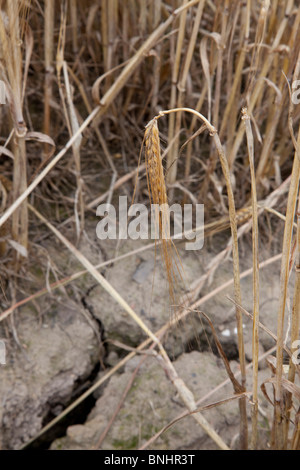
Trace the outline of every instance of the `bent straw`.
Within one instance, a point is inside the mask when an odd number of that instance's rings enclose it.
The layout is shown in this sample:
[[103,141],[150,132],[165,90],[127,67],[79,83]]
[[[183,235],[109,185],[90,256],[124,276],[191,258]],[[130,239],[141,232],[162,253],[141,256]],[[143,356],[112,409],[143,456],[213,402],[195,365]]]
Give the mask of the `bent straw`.
[[[207,127],[214,141],[219,157],[226,184],[228,197],[229,215],[232,238],[233,270],[236,307],[236,316],[238,336],[239,359],[240,363],[242,379],[242,385],[245,392],[246,390],[246,367],[243,335],[242,314],[238,306],[242,304],[241,296],[239,262],[237,226],[235,203],[233,193],[228,162],[217,131],[213,125],[200,113],[190,108],[181,107],[162,111],[147,125],[165,115],[177,112],[188,112],[193,114],[201,120]],[[248,429],[246,405],[246,398],[239,400],[241,418],[240,425],[240,441],[242,449],[247,449],[248,445]]]

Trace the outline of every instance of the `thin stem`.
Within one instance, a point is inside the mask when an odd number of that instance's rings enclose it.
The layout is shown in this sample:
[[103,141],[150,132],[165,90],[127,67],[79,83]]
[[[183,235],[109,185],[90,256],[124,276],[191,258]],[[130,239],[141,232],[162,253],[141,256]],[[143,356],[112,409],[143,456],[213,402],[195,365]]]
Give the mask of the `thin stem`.
[[246,107],[242,111],[242,116],[246,129],[247,144],[249,157],[251,180],[252,213],[252,232],[253,278],[253,325],[252,348],[253,372],[253,395],[252,400],[253,404],[252,409],[252,425],[251,448],[256,450],[257,444],[258,409],[258,368],[259,346],[259,267],[258,244],[258,212],[254,160],[254,143],[250,120]]
[[[161,111],[154,119],[158,119],[165,115],[176,112],[189,112],[197,116],[200,120],[204,122],[208,129],[210,134],[213,138],[217,149],[220,161],[226,184],[228,198],[229,214],[232,238],[233,242],[232,246],[233,260],[233,266],[234,284],[236,307],[236,315],[238,338],[239,357],[241,370],[242,382],[243,390],[246,391],[246,366],[244,344],[243,334],[242,313],[239,307],[242,303],[241,298],[240,275],[239,264],[238,239],[237,230],[236,212],[233,192],[231,183],[230,172],[228,162],[217,132],[213,125],[200,113],[192,109],[184,107]],[[239,401],[241,419],[240,436],[240,442],[241,448],[246,449],[248,446],[248,430],[246,404],[246,399],[244,398]]]

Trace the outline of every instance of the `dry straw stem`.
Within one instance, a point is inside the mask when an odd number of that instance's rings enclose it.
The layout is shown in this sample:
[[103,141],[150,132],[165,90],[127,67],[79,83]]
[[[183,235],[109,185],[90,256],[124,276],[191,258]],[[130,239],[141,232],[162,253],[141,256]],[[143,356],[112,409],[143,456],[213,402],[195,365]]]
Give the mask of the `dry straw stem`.
[[242,30],[241,32],[244,36],[243,40],[243,44],[241,45],[236,67],[235,67],[233,83],[231,87],[229,97],[225,109],[220,130],[220,138],[222,138],[226,127],[228,126],[228,121],[229,115],[231,116],[231,120],[235,112],[233,108],[236,100],[237,92],[238,87],[241,82],[242,78],[242,74],[246,57],[248,51],[247,47],[249,38],[250,8],[250,4],[249,0],[243,7],[241,11],[242,21]]
[[198,407],[197,410],[191,413],[186,413],[175,419],[167,425],[165,426],[156,434],[145,444],[138,450],[144,450],[151,444],[156,440],[165,432],[170,428],[179,422],[183,419],[192,415],[197,412],[201,412],[207,410],[226,404],[235,400],[239,400],[243,397],[249,397],[251,392],[244,392],[240,394],[236,394],[225,399],[219,400],[219,401]]
[[[177,109],[182,108],[184,100],[185,91],[187,79],[190,67],[194,52],[196,42],[198,34],[203,11],[206,0],[201,0],[198,6],[194,23],[193,28],[186,55],[181,77],[178,85],[179,93],[177,101]],[[177,138],[172,146],[167,159],[167,165],[169,169],[167,180],[170,185],[175,183],[176,179],[177,171],[177,157],[178,153],[179,139]],[[181,115],[180,110],[176,116],[175,131],[169,131],[170,136],[174,135],[178,135],[181,125]],[[173,191],[170,192],[170,197],[172,197]],[[181,48],[180,42],[178,45]],[[183,25],[180,26],[183,28]],[[180,51],[179,49],[178,55]],[[175,79],[175,72],[174,77]]]
[[[77,183],[76,199],[78,200],[78,204],[79,210],[77,210],[77,204],[75,204],[75,213],[77,233],[77,237],[78,241],[84,229],[84,221],[85,215],[84,208],[83,185],[83,181],[81,175],[81,160],[80,151],[82,139],[82,135],[80,134],[74,143],[72,147],[75,165],[75,172]],[[63,67],[64,79],[66,87],[66,94],[68,113],[71,127],[70,132],[72,136],[79,128],[79,124],[72,98],[67,65],[65,61],[63,61]],[[61,93],[62,98],[64,93]],[[80,215],[78,218],[78,211]]]
[[107,66],[108,62],[108,23],[107,14],[108,16],[107,9],[107,0],[103,0],[105,1],[102,1],[101,10],[101,28],[102,44],[102,48],[104,67],[105,71],[109,70]]
[[[82,133],[96,117],[104,115],[110,105],[126,84],[128,80],[146,56],[146,55],[163,34],[166,29],[171,25],[173,21],[187,9],[197,4],[200,0],[191,0],[191,1],[175,10],[164,23],[161,24],[147,39],[136,53],[130,60],[122,72],[102,98],[99,103],[89,115],[80,127],[62,149],[44,169],[26,189],[22,193],[7,210],[0,219],[0,227],[5,223],[20,206],[37,186],[73,145]],[[0,34],[1,32],[1,22],[0,20]]]
[[[280,280],[280,296],[278,316],[277,331],[278,342],[277,343],[277,353],[276,355],[277,361],[275,391],[275,440],[274,445],[276,449],[283,449],[284,445],[283,426],[283,422],[282,418],[283,412],[283,393],[281,385],[282,377],[283,355],[284,327],[285,308],[287,296],[287,290],[289,275],[289,265],[291,249],[291,244],[293,228],[293,223],[296,206],[300,172],[300,166],[299,159],[296,151],[295,153],[291,181],[287,204],[286,219],[283,243],[283,251]],[[300,145],[300,131],[299,129],[297,144]]]
[[[199,118],[206,126],[215,143],[218,153],[227,188],[230,222],[232,238],[233,268],[234,280],[235,300],[237,304],[236,309],[236,314],[238,337],[239,356],[242,378],[243,391],[246,391],[246,369],[242,319],[242,315],[238,306],[241,305],[241,296],[240,279],[239,260],[238,245],[237,226],[235,205],[228,163],[216,129],[212,125],[203,115],[192,109],[188,108],[181,108],[175,109],[161,111],[152,121],[156,120],[165,115],[177,112],[188,112],[193,114]],[[241,422],[241,430],[240,434],[241,438],[241,448],[246,449],[248,445],[248,428],[247,421],[246,400],[242,398],[239,402],[240,406]]]
[[[104,430],[101,434],[98,440],[89,450],[100,450],[102,444],[111,428],[121,409],[125,400],[133,385],[137,375],[141,367],[148,357],[149,357],[147,354],[142,358],[133,372],[119,401],[117,406],[114,411],[107,425]],[[146,352],[152,352],[151,350]]]
[[[260,327],[259,328],[266,332],[273,340],[274,338],[274,342],[277,343],[277,336],[263,324],[260,321],[258,325]],[[253,315],[246,310],[246,309],[241,306],[240,306],[242,313],[243,313],[249,318],[253,321]],[[285,344],[283,347],[284,350],[291,359],[292,357],[292,352]],[[300,369],[298,365],[295,369],[300,377]],[[234,304],[235,304],[235,301],[229,296],[227,296],[228,299]]]
[[74,54],[78,54],[78,15],[77,0],[70,0],[70,16],[72,28],[72,36],[73,50]]
[[224,5],[220,5],[219,8],[224,9],[224,14],[222,14],[221,27],[221,33],[217,37],[216,41],[217,49],[217,65],[215,87],[215,92],[212,122],[215,127],[218,128],[221,93],[222,74],[223,64],[223,58],[225,46],[226,39],[228,35],[228,13],[230,5],[230,0],[226,0]]
[[[187,147],[185,159],[185,178],[188,178],[190,173],[191,166],[192,152],[193,149],[192,144],[192,140],[189,140],[188,144],[187,142]],[[196,106],[195,109],[198,112],[200,112],[207,92],[207,83],[205,83],[205,84],[202,91]],[[189,130],[189,135],[192,135],[194,129],[196,125],[197,120],[196,116],[193,116]]]
[[[297,205],[297,197],[299,188],[300,166],[300,156],[299,152],[300,144],[300,127],[298,131],[297,143],[295,140],[293,132],[291,120],[292,108],[292,104],[290,104],[290,110],[289,127],[291,135],[295,148],[293,165],[290,186],[287,203],[286,220],[284,231],[281,269],[280,280],[280,294],[279,307],[277,321],[277,338],[278,336],[276,359],[277,359],[276,370],[275,393],[274,427],[273,434],[273,447],[279,450],[283,449],[287,441],[285,421],[283,418],[284,414],[284,408],[282,382],[283,354],[284,334],[284,325],[285,311],[289,274],[289,266],[290,260],[294,218]],[[293,78],[297,78],[299,74],[300,64],[300,56],[298,56],[297,63]]]
[[[23,107],[24,89],[26,78],[32,47],[31,37],[26,29],[26,45],[27,47],[24,74],[23,75],[22,66],[23,61],[21,52],[22,40],[22,34],[19,15],[24,5],[24,1],[7,1],[6,3],[1,2],[0,29],[0,42],[2,50],[2,56],[1,77],[7,85],[9,105],[15,133],[13,141],[14,166],[13,171],[13,199],[17,200],[27,187],[27,162],[25,138],[26,130],[23,115]],[[24,199],[18,209],[13,215],[12,222],[12,235],[14,240],[27,249],[28,241],[28,213],[26,203]],[[5,24],[5,15],[7,15],[8,24]]]
[[[299,392],[300,388],[294,385],[296,371],[300,378],[300,366],[293,363],[293,354],[297,348],[290,349],[283,343],[283,350],[286,352],[290,359],[290,364],[289,368],[288,379],[284,377],[282,379],[282,388],[284,388],[286,413],[284,417],[284,421],[285,427],[284,432],[286,433],[284,445],[286,450],[288,447],[288,436],[289,424],[291,423],[295,424],[293,440],[299,431],[298,424],[298,413],[296,412],[294,420],[291,419],[291,413],[293,406],[293,395],[299,400],[300,395]],[[299,311],[295,313],[298,318],[294,318],[292,328],[291,337],[294,337],[298,339],[299,329],[299,319],[300,301],[299,303],[300,295],[294,297],[294,307],[295,305],[295,301],[298,302],[296,309]],[[275,407],[274,403],[269,398],[267,395],[265,385],[269,383],[275,384],[276,377],[266,380],[261,386],[262,391],[269,401]],[[278,340],[277,336],[260,322],[257,325],[270,336],[274,339],[274,340],[277,345]],[[241,311],[254,321],[254,316],[241,306]],[[273,369],[275,372],[276,361],[271,355],[271,357],[274,361]],[[229,300],[235,303],[234,300],[227,296]],[[297,331],[292,332],[296,326]],[[292,439],[292,450],[294,444]],[[298,321],[297,325],[294,324]],[[275,349],[277,349],[276,345]]]
[[[153,112],[156,112],[158,102],[160,87],[160,82],[162,58],[162,46],[160,43],[156,46],[154,59],[155,61],[153,76],[152,97],[151,108]],[[162,6],[162,0],[153,0],[150,5],[150,20],[152,24],[153,29],[156,29],[161,20]]]
[[[161,363],[169,378],[175,387],[185,405],[190,412],[195,412],[197,407],[193,394],[178,375],[160,341],[145,324],[121,296],[111,285],[95,268],[79,250],[74,246],[33,207],[29,205],[30,210],[44,223],[69,250],[97,281],[109,294],[131,317],[140,327],[154,344],[158,347],[159,351],[158,359],[160,359]],[[229,450],[228,446],[225,443],[201,414],[198,412],[192,415],[196,421],[221,449],[225,450]]]
[[[297,350],[297,346],[294,346],[299,339],[300,319],[300,198],[298,198],[297,226],[296,244],[296,258],[295,267],[296,275],[294,293],[292,310],[291,329],[291,350],[292,354]],[[292,397],[292,393],[287,393],[286,399],[285,412],[285,448],[287,447],[288,441],[288,435],[290,422],[290,418],[292,407],[293,402]],[[290,359],[288,376],[288,380],[294,384],[296,368],[294,362]]]
[[[51,111],[50,103],[52,96],[53,67],[54,51],[54,29],[55,7],[55,2],[52,0],[45,0],[44,25],[44,45],[45,67],[45,76],[44,99],[44,132],[46,135],[50,135],[50,131]],[[47,154],[48,149],[46,145],[45,152]]]
[[[176,104],[177,89],[177,85],[180,63],[181,57],[183,50],[184,39],[186,23],[187,10],[185,10],[180,18],[179,29],[177,37],[176,52],[172,69],[171,97],[170,100],[170,108],[175,108]],[[168,136],[168,142],[171,142],[174,136],[175,128],[175,114],[171,114],[169,119]],[[183,5],[187,4],[187,0],[183,0]]]
[[[300,378],[300,369],[299,365],[295,365],[292,360],[293,350],[294,349],[290,350],[284,343],[283,348],[290,358],[290,362],[294,364],[292,381],[288,378],[287,380],[284,376],[282,379],[282,387],[284,390],[286,401],[286,406],[288,413],[285,417],[285,420],[289,418],[289,421],[295,425],[291,448],[292,449],[296,450],[294,439],[297,439],[297,434],[299,433],[298,418],[299,412],[296,411],[294,419],[290,419],[291,415],[292,405],[292,397],[295,396],[299,401],[300,395],[300,389],[294,383],[295,375],[296,371]],[[276,378],[272,376],[272,378],[265,380],[261,385],[261,389],[265,396],[272,406],[275,406],[271,399],[269,397],[266,390],[266,384],[270,383],[274,386]],[[259,328],[260,328],[273,338],[275,343],[277,343],[277,336],[275,335],[267,328],[261,323],[259,321]],[[276,359],[272,356],[267,357],[269,363],[271,359],[271,368],[273,372],[275,372],[276,366]],[[253,320],[253,315],[245,309],[241,307],[242,312],[246,315]],[[286,436],[285,449],[289,448],[288,447],[288,435]],[[227,297],[231,302],[236,303],[228,295]],[[288,434],[288,426],[286,431]],[[277,346],[273,349],[276,350]]]
[[[295,245],[296,245],[296,257],[295,267],[296,275],[293,301],[291,325],[291,343],[292,353],[297,349],[293,347],[294,342],[298,340],[299,336],[300,320],[300,198],[298,195],[298,202],[297,221]],[[290,420],[290,416],[293,404],[293,400],[292,393],[287,392],[286,395],[285,409],[284,438],[284,448],[287,448],[288,442]],[[290,134],[293,142],[296,154],[298,158],[298,164],[300,160],[299,143],[299,133],[298,136],[298,144],[296,141],[293,129],[293,106],[291,96],[291,91],[289,86],[290,99],[289,116],[288,122]],[[292,360],[290,360],[288,376],[288,380],[294,384],[296,367]],[[297,65],[294,74],[294,79],[298,78],[300,66],[300,55],[298,55]],[[297,433],[296,428],[295,430],[295,436]]]
[[[64,53],[66,37],[66,29],[67,13],[64,7],[62,8],[61,15],[61,21],[56,60],[57,76],[60,94],[66,121],[70,136],[71,136],[77,132],[79,128],[79,124],[73,100],[68,72],[68,67],[66,62],[64,59]],[[81,176],[81,160],[80,151],[82,139],[82,135],[80,134],[72,146],[73,155],[75,164],[75,173],[77,185],[74,208],[76,226],[77,240],[78,241],[84,229],[84,220],[85,216],[84,209],[83,188],[83,184]],[[61,77],[62,70],[64,75],[65,88],[63,88]]]
[[242,118],[244,122],[246,130],[247,143],[249,158],[251,178],[252,217],[252,247],[253,269],[253,325],[252,346],[253,368],[253,374],[252,378],[253,382],[253,396],[252,419],[252,425],[251,448],[254,449],[257,447],[258,403],[258,368],[259,346],[259,266],[258,243],[258,213],[256,189],[255,171],[254,162],[254,143],[250,120],[246,107],[242,109]]
[[[94,122],[92,126],[95,132],[101,146],[103,150],[105,156],[114,174],[117,173],[112,157],[109,151],[105,140],[102,135],[98,126]],[[89,99],[85,90],[85,86],[78,78],[71,68],[68,65],[67,69],[72,78],[76,84],[84,102],[88,114],[92,113],[92,107],[89,101]],[[108,74],[112,73],[122,66],[117,66],[112,70],[107,73],[105,73],[97,79],[96,83],[101,83]],[[103,166],[102,159],[101,161]]]

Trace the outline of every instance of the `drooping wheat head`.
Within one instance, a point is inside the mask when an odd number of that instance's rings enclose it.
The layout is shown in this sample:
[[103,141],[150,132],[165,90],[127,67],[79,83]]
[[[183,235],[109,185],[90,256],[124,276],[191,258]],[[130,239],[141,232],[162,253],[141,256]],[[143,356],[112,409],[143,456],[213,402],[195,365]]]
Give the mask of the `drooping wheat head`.
[[156,236],[160,241],[160,248],[168,283],[170,302],[171,306],[176,304],[176,292],[179,287],[179,280],[182,288],[184,283],[183,272],[183,268],[176,248],[171,238],[170,229],[170,218],[164,170],[161,157],[159,132],[156,118],[150,121],[146,127],[144,139],[145,151],[145,157],[147,180],[150,202],[152,205],[152,215],[154,219]]

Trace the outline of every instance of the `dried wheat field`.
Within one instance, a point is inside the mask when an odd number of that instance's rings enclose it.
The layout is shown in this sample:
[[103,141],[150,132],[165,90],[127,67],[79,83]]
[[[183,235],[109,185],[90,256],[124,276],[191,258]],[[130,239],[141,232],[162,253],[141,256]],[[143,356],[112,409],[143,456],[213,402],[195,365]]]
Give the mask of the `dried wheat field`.
[[300,5],[298,0],[37,0],[0,0],[0,450],[100,450],[122,455],[122,451],[277,450],[300,450],[300,190]]

